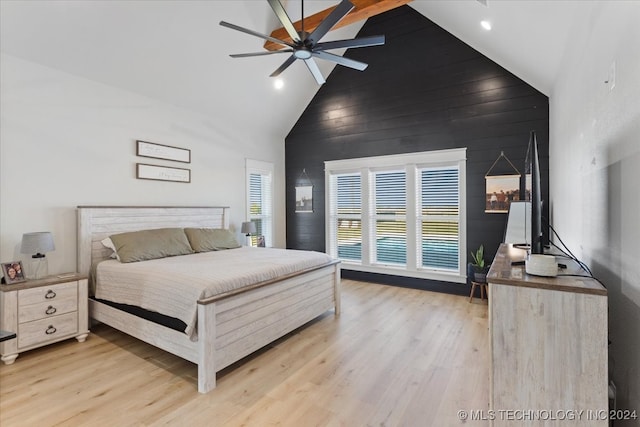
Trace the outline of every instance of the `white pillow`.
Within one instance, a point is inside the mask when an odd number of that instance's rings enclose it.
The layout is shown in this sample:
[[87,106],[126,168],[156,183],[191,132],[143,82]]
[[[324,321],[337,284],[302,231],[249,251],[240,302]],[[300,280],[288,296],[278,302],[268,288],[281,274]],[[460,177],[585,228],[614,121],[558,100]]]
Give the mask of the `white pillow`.
[[116,259],[120,262],[120,259],[117,253],[115,246],[110,237],[107,237],[101,241],[102,245],[109,249],[113,250],[112,251],[110,258]]

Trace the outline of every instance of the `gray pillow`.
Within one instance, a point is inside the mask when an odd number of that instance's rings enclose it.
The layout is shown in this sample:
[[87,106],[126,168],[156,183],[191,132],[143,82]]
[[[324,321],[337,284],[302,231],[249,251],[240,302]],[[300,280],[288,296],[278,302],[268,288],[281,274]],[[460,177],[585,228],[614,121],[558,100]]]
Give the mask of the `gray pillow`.
[[198,228],[185,228],[184,231],[192,248],[196,252],[202,252],[213,251],[237,248],[241,246],[237,241],[233,233],[226,229]]
[[162,229],[144,230],[111,235],[110,237],[115,247],[116,252],[120,261],[124,263],[155,259],[173,256],[189,254],[194,253],[182,228],[164,228]]

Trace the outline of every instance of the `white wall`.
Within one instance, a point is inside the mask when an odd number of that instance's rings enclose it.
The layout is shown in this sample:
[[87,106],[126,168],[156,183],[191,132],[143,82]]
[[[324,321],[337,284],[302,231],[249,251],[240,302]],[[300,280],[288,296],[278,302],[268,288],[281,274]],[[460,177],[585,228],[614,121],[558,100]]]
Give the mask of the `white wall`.
[[[261,134],[260,129],[252,129],[249,121],[244,129],[230,129],[214,117],[207,117],[142,96],[2,54],[1,59],[0,118],[0,262],[29,258],[19,253],[22,233],[33,231],[52,231],[57,249],[48,255],[50,274],[76,270],[76,251],[75,207],[79,205],[168,205],[231,206],[231,226],[237,229],[245,218],[245,157],[275,163],[275,246],[284,246],[284,141]],[[188,184],[141,180],[135,178],[135,162],[170,165],[191,168],[192,182]],[[142,158],[135,155],[135,139],[187,148],[192,150],[192,164],[187,164]]]
[[[640,266],[636,252],[640,241],[640,27],[640,2],[600,2],[583,2],[584,19],[576,19],[566,51],[561,75],[555,84],[550,100],[550,183],[552,222],[562,238],[574,253],[591,267],[595,276],[607,286],[609,294],[610,370],[618,388],[618,408],[640,411]],[[611,66],[615,61],[615,87],[610,75]],[[634,421],[626,424],[616,421],[616,425],[637,425]]]

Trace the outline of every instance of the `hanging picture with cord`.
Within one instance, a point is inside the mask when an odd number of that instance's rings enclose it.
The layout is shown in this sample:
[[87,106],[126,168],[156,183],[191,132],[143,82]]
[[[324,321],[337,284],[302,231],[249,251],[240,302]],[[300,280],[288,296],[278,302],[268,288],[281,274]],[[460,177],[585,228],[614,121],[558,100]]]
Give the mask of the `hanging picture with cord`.
[[312,195],[313,186],[295,186],[296,191],[295,206],[295,212],[298,213],[313,212],[313,208]]
[[485,213],[508,213],[511,202],[520,200],[520,181],[521,175],[518,170],[508,158],[502,150],[499,155],[485,175],[486,184],[485,199]]
[[520,192],[519,188],[520,179],[520,175],[498,175],[494,176],[486,176],[485,213],[507,213],[511,202],[520,200]]

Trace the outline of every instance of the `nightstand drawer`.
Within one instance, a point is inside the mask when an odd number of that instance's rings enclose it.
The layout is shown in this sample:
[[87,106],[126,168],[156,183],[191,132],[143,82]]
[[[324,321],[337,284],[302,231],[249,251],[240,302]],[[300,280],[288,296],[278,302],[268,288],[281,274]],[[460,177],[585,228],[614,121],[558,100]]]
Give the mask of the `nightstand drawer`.
[[74,312],[31,322],[20,324],[18,327],[18,347],[23,348],[37,344],[51,341],[55,341],[59,337],[68,336],[77,332],[78,324],[77,312]]
[[71,282],[39,287],[38,288],[26,289],[18,291],[18,304],[20,309],[27,305],[44,302],[50,302],[70,298],[77,299],[77,282]]
[[77,297],[73,295],[61,299],[57,296],[54,300],[23,306],[19,311],[19,323],[23,323],[48,318],[59,315],[75,311],[77,311],[78,306]]

